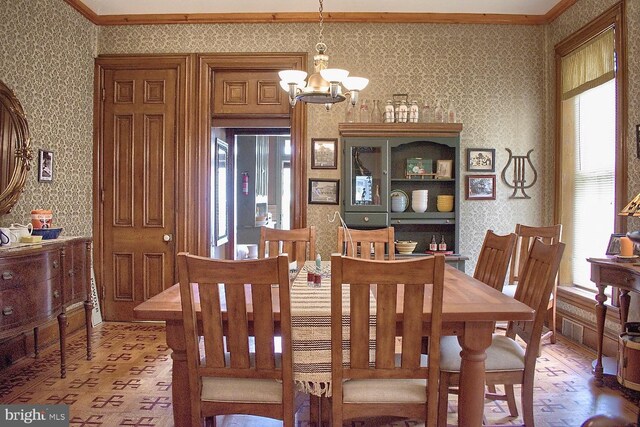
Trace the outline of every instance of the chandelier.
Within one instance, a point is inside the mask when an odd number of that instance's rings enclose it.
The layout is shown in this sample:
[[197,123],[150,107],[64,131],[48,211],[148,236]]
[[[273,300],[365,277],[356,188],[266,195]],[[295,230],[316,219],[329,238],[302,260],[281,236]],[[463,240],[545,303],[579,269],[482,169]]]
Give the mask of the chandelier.
[[[328,111],[334,103],[343,102],[349,94],[352,105],[357,103],[359,92],[367,86],[369,80],[362,77],[349,77],[349,71],[335,68],[328,68],[329,57],[326,53],[327,47],[323,40],[323,0],[319,0],[319,31],[318,42],[315,47],[317,53],[314,57],[314,73],[310,75],[306,82],[307,72],[299,70],[285,70],[278,72],[281,79],[280,85],[289,95],[290,106],[294,107],[298,101],[317,104],[324,104]],[[346,93],[342,94],[342,85],[347,89]]]

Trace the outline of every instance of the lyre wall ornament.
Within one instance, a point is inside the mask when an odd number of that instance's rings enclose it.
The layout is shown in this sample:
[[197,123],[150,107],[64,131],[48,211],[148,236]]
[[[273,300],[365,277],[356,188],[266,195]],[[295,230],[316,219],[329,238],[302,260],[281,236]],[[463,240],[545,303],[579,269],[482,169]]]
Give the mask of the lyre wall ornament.
[[[509,148],[505,148],[509,155],[509,159],[501,174],[502,179],[507,186],[513,189],[513,194],[508,198],[515,199],[528,199],[532,198],[525,193],[525,189],[531,188],[537,181],[537,173],[530,159],[530,154],[534,151],[533,149],[529,150],[525,156],[514,156]],[[533,173],[533,179],[528,185],[527,182],[526,175],[527,169],[525,159],[529,165]],[[510,166],[513,168],[513,177],[511,182],[508,181],[506,175],[507,171]],[[522,195],[517,195],[518,190],[521,190]],[[513,162],[513,166],[511,166],[512,160]]]

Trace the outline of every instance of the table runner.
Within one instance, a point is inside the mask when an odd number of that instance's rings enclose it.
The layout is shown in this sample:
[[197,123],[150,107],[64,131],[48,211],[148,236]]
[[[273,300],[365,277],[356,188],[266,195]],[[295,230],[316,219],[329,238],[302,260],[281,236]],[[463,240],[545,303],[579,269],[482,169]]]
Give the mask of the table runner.
[[[292,342],[294,381],[304,392],[319,396],[331,396],[331,292],[330,261],[322,261],[322,282],[320,287],[314,288],[307,285],[307,269],[315,270],[315,262],[307,261],[294,280],[291,291]],[[348,339],[349,329],[349,296],[348,287],[343,287],[343,339]],[[369,360],[373,360],[375,349],[375,300],[372,296],[370,300],[370,326],[370,349],[371,355]],[[348,361],[349,353],[345,348],[344,360]]]

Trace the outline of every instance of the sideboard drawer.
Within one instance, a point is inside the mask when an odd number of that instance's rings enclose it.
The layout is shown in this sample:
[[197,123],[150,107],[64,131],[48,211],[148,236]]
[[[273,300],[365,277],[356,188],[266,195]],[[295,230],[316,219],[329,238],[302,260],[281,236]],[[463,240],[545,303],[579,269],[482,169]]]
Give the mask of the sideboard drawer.
[[17,328],[24,325],[29,325],[39,323],[50,318],[61,310],[63,302],[61,284],[58,277],[40,282],[29,282],[22,285],[0,290],[0,332],[6,330]]
[[40,253],[27,256],[0,258],[0,291],[26,285],[30,283],[41,282],[56,278],[60,276],[61,269],[60,250],[48,250]]
[[376,228],[388,227],[388,213],[365,213],[345,212],[344,217],[345,223],[349,226],[357,227]]

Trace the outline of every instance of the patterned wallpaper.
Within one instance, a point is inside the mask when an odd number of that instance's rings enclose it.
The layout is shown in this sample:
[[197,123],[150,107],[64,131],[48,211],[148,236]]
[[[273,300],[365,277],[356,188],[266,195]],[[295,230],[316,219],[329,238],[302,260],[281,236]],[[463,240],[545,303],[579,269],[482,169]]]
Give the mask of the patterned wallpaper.
[[[91,235],[92,199],[93,65],[97,44],[97,28],[60,0],[0,0],[0,78],[14,91],[26,112],[35,160],[28,175],[24,192],[10,214],[0,217],[0,224],[23,223],[29,222],[31,209],[48,208],[54,210],[54,225],[64,227],[64,235]],[[37,160],[38,148],[54,151],[54,176],[52,183],[38,183],[37,178]]]
[[[433,103],[436,98],[453,101],[463,125],[461,163],[468,147],[496,148],[498,177],[508,158],[505,148],[511,148],[516,156],[533,149],[533,162],[539,173],[539,181],[529,192],[531,200],[510,200],[511,190],[498,180],[497,201],[461,201],[461,251],[472,259],[466,270],[472,272],[485,229],[490,228],[499,233],[510,233],[516,223],[545,224],[551,219],[553,159],[552,154],[553,45],[612,5],[614,0],[580,0],[549,26],[417,24],[326,24],[324,34],[332,66],[348,68],[353,74],[369,77],[371,82],[361,97],[386,101],[394,93],[409,93],[411,99]],[[15,90],[27,112],[35,149],[46,148],[56,152],[55,178],[52,184],[38,184],[34,170],[29,176],[25,193],[12,213],[0,218],[0,223],[26,221],[31,208],[51,207],[55,212],[57,223],[65,227],[67,234],[91,234],[92,150],[92,90],[94,54],[123,53],[249,52],[256,51],[290,52],[307,51],[311,60],[318,30],[317,24],[249,24],[118,26],[96,28],[61,0],[0,0],[0,78]],[[640,6],[636,0],[629,0],[627,4],[629,76],[629,150],[630,195],[640,192],[640,166],[635,158],[635,145],[631,137],[634,123],[640,123],[640,36]],[[344,119],[344,104],[327,113],[322,106],[309,106],[307,137],[338,137],[337,124]],[[308,212],[309,223],[319,226],[319,250],[326,258],[335,248],[335,225],[327,220],[338,207],[314,205]],[[309,177],[339,178],[339,171],[308,170]]]
[[[352,74],[369,77],[371,83],[360,96],[370,99],[387,100],[394,93],[408,93],[411,99],[434,102],[436,98],[453,101],[464,127],[462,138],[463,158],[467,147],[487,147],[496,149],[498,174],[509,159],[504,147],[511,147],[515,154],[524,154],[533,147],[534,164],[542,177],[548,174],[544,162],[544,65],[542,59],[544,51],[544,28],[530,26],[415,24],[330,24],[325,26],[324,37],[329,49],[330,66],[348,68]],[[230,52],[271,51],[308,51],[311,60],[317,34],[317,24],[257,24],[253,25],[177,25],[100,27],[99,53]],[[487,227],[503,233],[512,231],[516,222],[542,224],[543,186],[538,183],[530,192],[532,200],[509,200],[510,191],[504,184],[498,184],[497,201],[462,202],[461,250],[472,258],[476,257]],[[307,137],[338,137],[337,124],[344,119],[345,105],[340,103],[329,113],[321,106],[309,105]],[[319,250],[324,258],[335,250],[335,225],[326,219],[338,206],[313,206],[308,212],[309,223],[319,227]],[[309,170],[309,177],[339,178],[339,171]]]

